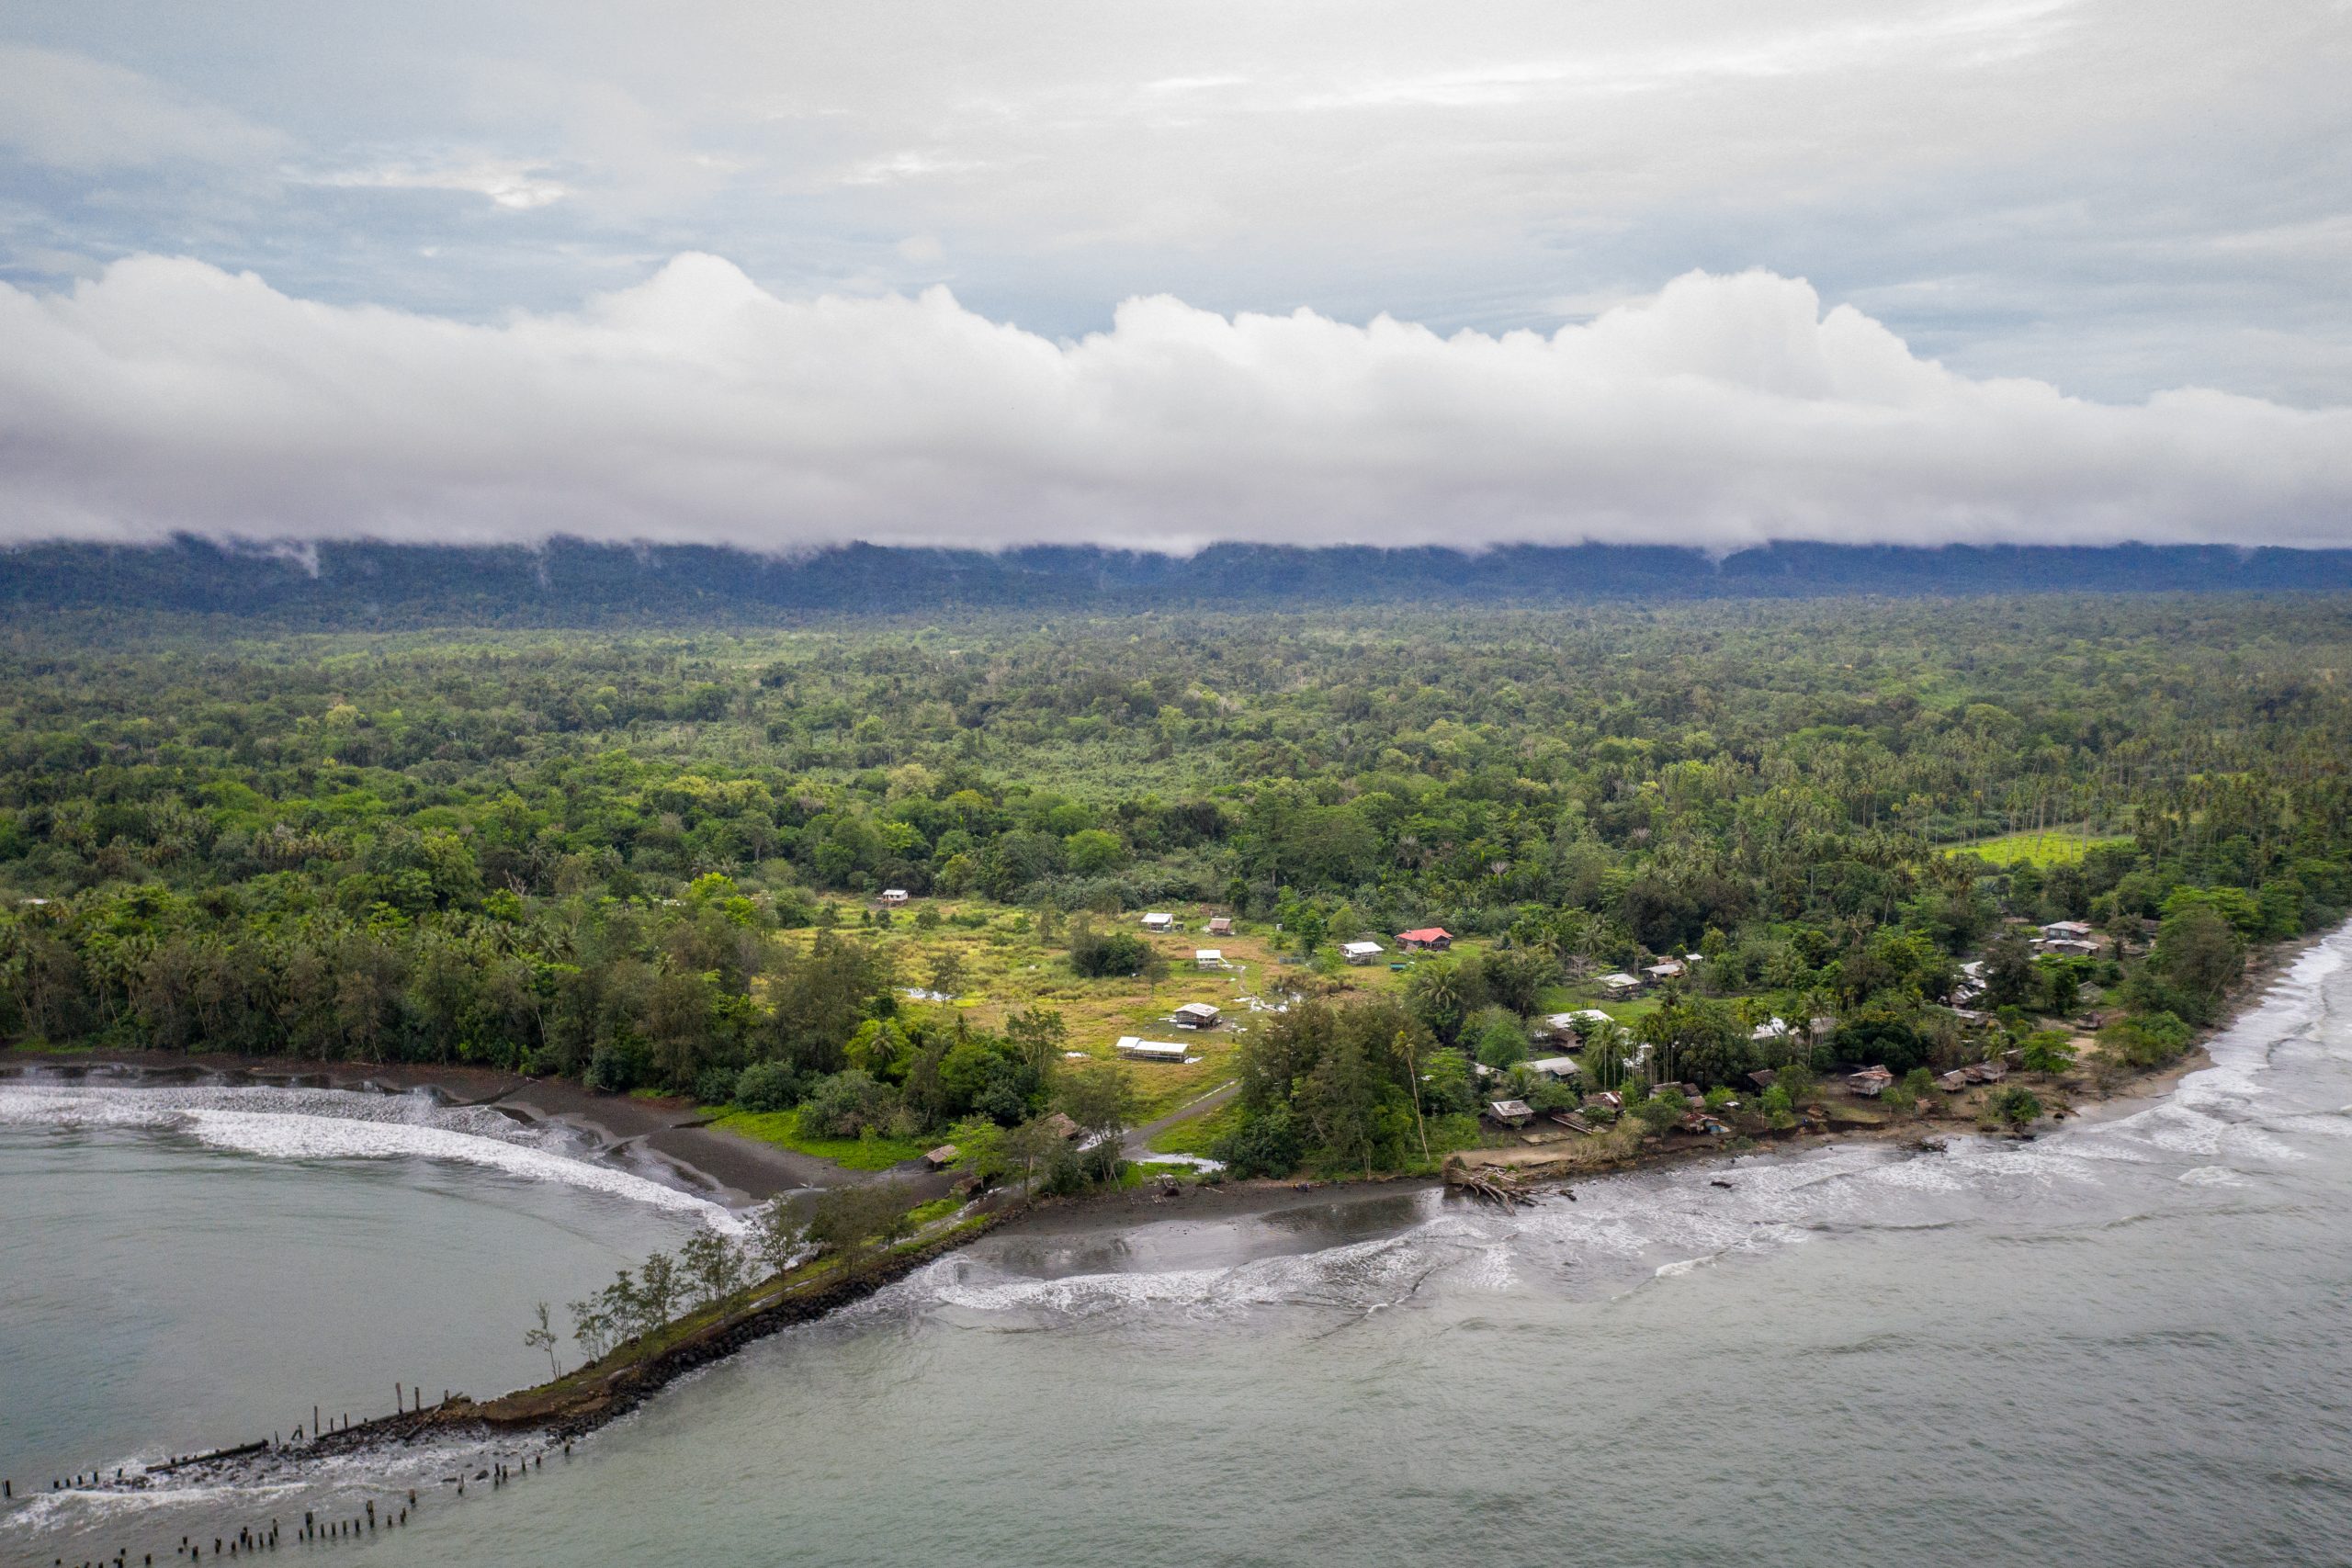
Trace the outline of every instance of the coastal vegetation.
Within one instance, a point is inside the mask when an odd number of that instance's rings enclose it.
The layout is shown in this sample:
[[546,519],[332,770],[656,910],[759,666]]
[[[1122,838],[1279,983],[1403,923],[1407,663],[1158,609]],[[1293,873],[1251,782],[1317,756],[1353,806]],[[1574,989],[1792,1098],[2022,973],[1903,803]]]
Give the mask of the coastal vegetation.
[[[1212,1124],[1155,1134],[1166,1153],[1213,1153],[1242,1173],[1421,1171],[1499,1132],[1495,1101],[1584,1119],[1595,1138],[1667,1137],[1701,1111],[1742,1133],[1800,1123],[1837,1066],[1885,1066],[1896,1106],[1963,1065],[1996,1060],[2041,1077],[2137,1071],[2175,1057],[2218,1012],[2253,948],[2314,930],[2352,906],[2351,622],[2335,599],[2198,597],[1698,604],[1532,612],[1347,610],[1280,619],[1202,614],[633,633],[430,631],[220,639],[206,623],[30,620],[0,629],[0,1034],[20,1044],[478,1065],[693,1098],[739,1131],[866,1169],[942,1145],[1054,1181],[1102,1179],[1124,1131],[1238,1081]],[[1189,1002],[1227,1010],[1174,1062],[1115,1064],[1121,1036],[1163,1037]],[[1442,926],[1452,951],[1404,953],[1396,932]],[[1057,1115],[1089,1135],[1045,1139]]]

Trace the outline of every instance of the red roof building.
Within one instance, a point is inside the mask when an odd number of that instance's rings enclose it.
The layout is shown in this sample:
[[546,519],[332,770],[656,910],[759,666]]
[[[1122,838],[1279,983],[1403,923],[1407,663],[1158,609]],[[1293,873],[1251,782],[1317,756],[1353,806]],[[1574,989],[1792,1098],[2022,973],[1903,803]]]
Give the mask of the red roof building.
[[1447,951],[1453,940],[1450,933],[1442,928],[1432,927],[1399,933],[1396,941],[1407,950]]

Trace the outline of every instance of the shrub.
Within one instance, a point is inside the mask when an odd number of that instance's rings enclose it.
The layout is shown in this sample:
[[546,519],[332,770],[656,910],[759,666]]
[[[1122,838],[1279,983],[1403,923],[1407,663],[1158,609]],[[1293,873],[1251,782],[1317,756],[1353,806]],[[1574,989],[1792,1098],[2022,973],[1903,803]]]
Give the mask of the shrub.
[[1476,1058],[1488,1067],[1504,1070],[1528,1058],[1529,1040],[1526,1025],[1521,1018],[1505,1007],[1490,1006],[1481,1010],[1464,1029],[1464,1035],[1474,1043]]
[[1069,953],[1072,969],[1085,977],[1130,976],[1146,973],[1157,956],[1155,950],[1140,937],[1126,931],[1103,931],[1083,922],[1071,931]]
[[1303,1142],[1292,1113],[1286,1106],[1246,1116],[1238,1127],[1216,1141],[1211,1149],[1212,1156],[1226,1165],[1236,1178],[1279,1178],[1291,1174],[1303,1156]]
[[771,1061],[754,1064],[743,1069],[734,1081],[731,1099],[748,1111],[766,1113],[788,1109],[800,1100],[802,1086],[797,1075],[784,1062]]
[[2165,1066],[2180,1056],[2192,1040],[2192,1031],[2178,1016],[2167,1011],[2131,1015],[2101,1031],[2100,1043],[2110,1055],[2132,1067],[2148,1068]]
[[857,1138],[868,1131],[887,1132],[899,1106],[897,1093],[859,1069],[853,1068],[820,1079],[808,1089],[801,1103],[801,1129],[804,1134],[834,1138]]
[[708,1105],[724,1104],[734,1098],[739,1074],[733,1069],[718,1066],[703,1067],[694,1077],[693,1095],[698,1103]]
[[2041,1116],[2044,1108],[2032,1091],[2019,1085],[2008,1085],[1996,1089],[1987,1097],[1983,1109],[1984,1117],[1988,1123],[2007,1128],[2011,1131],[2021,1131]]

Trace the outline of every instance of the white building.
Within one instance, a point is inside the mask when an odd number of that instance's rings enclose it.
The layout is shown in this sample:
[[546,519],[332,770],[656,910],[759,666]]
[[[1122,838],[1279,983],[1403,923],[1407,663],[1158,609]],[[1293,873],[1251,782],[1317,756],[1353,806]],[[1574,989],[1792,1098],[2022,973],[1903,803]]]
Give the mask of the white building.
[[1224,956],[1220,949],[1200,949],[1195,952],[1194,958],[1197,968],[1204,970],[1222,969],[1224,963]]
[[1378,942],[1371,941],[1357,941],[1342,943],[1340,951],[1347,963],[1359,965],[1371,964],[1383,955],[1385,950]]
[[1115,1051],[1120,1056],[1138,1060],[1181,1063],[1187,1059],[1187,1049],[1182,1043],[1151,1041],[1134,1036],[1125,1036],[1116,1041]]
[[1163,912],[1145,913],[1141,918],[1142,928],[1148,931],[1164,933],[1174,930],[1173,915]]

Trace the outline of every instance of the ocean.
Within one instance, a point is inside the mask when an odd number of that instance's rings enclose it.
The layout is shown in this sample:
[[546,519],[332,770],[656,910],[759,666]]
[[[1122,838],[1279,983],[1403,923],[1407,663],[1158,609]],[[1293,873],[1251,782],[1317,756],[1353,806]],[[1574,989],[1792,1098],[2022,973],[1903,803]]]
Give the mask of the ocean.
[[329,1393],[358,1415],[388,1407],[396,1377],[483,1393],[535,1375],[519,1337],[531,1302],[565,1299],[714,1214],[692,1199],[420,1101],[397,1133],[205,1122],[222,1114],[334,1122],[339,1106],[177,1107],[109,1089],[77,1113],[0,1086],[0,1462],[20,1495],[0,1527],[6,1562],[130,1558],[258,1522],[419,1503],[407,1526],[306,1549],[364,1563],[2317,1563],[2352,1561],[2352,934],[2310,949],[2175,1089],[2015,1142],[1953,1134],[1938,1149],[1860,1142],[1622,1176],[1510,1215],[1428,1191],[1330,1192],[1240,1218],[1175,1200],[1140,1224],[1109,1226],[1081,1212],[996,1233],[828,1321],[779,1335],[699,1373],[503,1488],[469,1480],[494,1454],[454,1445],[340,1461],[324,1474],[261,1472],[241,1485],[25,1495],[27,1482],[254,1434]]

